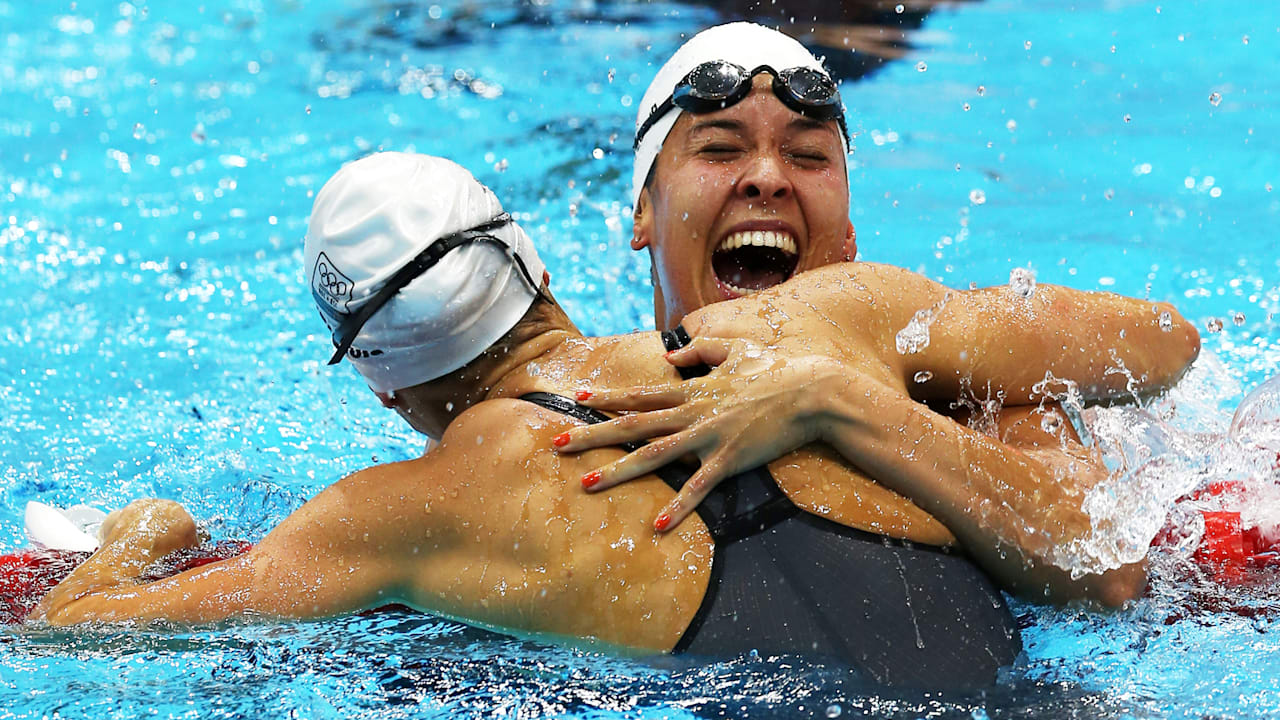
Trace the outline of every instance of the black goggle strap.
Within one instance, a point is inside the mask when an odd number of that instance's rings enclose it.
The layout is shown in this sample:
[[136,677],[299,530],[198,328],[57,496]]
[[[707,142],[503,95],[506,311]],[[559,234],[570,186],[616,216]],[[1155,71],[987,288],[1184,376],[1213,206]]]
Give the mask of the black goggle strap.
[[[522,276],[539,295],[550,300],[541,289],[541,285],[532,278],[523,260],[508,244],[488,232],[511,222],[511,215],[504,213],[493,220],[467,230],[440,238],[400,269],[365,303],[354,314],[331,314],[335,319],[341,318],[340,324],[333,332],[333,341],[336,349],[328,364],[338,364],[354,342],[364,324],[398,292],[436,264],[451,251],[463,245],[478,241],[497,245],[512,259],[520,270]],[[320,307],[325,308],[327,304],[320,302]]]

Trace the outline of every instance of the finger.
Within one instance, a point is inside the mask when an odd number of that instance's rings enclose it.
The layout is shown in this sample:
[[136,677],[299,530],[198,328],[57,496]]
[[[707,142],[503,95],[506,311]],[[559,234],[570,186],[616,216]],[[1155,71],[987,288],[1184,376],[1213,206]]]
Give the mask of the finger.
[[629,410],[634,411],[649,411],[667,409],[683,403],[694,389],[686,388],[683,382],[679,385],[643,386],[610,390],[579,390],[574,397],[578,403],[595,409],[617,411]]
[[654,527],[658,532],[665,532],[675,528],[705,499],[712,489],[728,476],[727,451],[719,451],[705,461],[697,472],[689,478],[673,500],[667,505],[655,520]]
[[642,441],[684,430],[690,423],[690,411],[687,406],[672,408],[623,416],[601,423],[573,427],[552,439],[558,452],[577,452],[594,448],[617,445],[632,441]]
[[587,473],[582,479],[583,488],[592,491],[599,491],[644,475],[676,460],[687,452],[696,452],[702,444],[697,429],[684,431],[653,442],[638,449],[600,469]]
[[726,361],[736,341],[728,338],[708,337],[700,337],[692,340],[688,345],[670,352],[666,356],[667,361],[678,367],[687,367],[702,364],[717,366]]

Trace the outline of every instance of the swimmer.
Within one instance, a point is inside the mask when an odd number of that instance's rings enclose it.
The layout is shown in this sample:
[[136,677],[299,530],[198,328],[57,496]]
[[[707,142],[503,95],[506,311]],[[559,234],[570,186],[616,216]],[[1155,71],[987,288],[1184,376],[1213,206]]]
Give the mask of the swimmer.
[[[709,28],[690,39],[662,66],[643,97],[637,113],[633,181],[634,249],[650,252],[658,328],[671,329],[693,311],[713,303],[758,292],[808,270],[855,257],[857,250],[845,160],[850,145],[839,93],[819,61],[794,39],[750,22]],[[991,562],[1000,545],[999,530],[963,521],[979,498],[905,496],[872,484],[854,447],[840,459],[799,453],[784,462],[770,462],[830,427],[857,425],[846,398],[798,380],[786,387],[777,373],[765,383],[738,361],[704,379],[693,380],[682,390],[631,388],[614,392],[595,382],[589,406],[606,410],[661,410],[572,431],[564,450],[588,449],[663,434],[669,437],[599,470],[601,490],[643,473],[671,457],[694,452],[704,464],[662,513],[678,523],[716,483],[740,470],[766,463],[783,485],[821,478],[839,461],[862,501],[845,516],[858,529],[935,545],[954,545],[958,528],[968,527],[961,545],[1010,590],[1027,589]],[[889,299],[921,312],[894,322],[898,334],[885,339],[915,371],[905,389],[912,398],[961,420],[970,420],[972,406],[999,399],[991,430],[1009,447],[1060,465],[1087,453],[1047,390],[1062,391],[1063,384],[1042,383],[1040,392],[999,393],[978,378],[919,362],[946,353],[980,363],[1018,363],[1030,357],[1037,368],[1055,353],[1078,353],[1094,362],[1077,377],[1086,399],[1124,400],[1109,350],[1114,347],[1141,392],[1160,390],[1162,365],[1187,366],[1199,349],[1194,329],[1166,306],[1169,332],[1139,338],[1100,324],[1091,332],[1037,292],[1022,305],[1009,287],[921,294],[905,283]],[[771,343],[778,330],[766,324],[733,322],[716,326],[703,319],[698,328],[685,321],[688,336],[716,335],[722,341],[675,352],[670,359],[681,366],[725,360],[724,337]],[[1029,346],[1019,340],[1028,322],[1043,324],[1051,335],[1057,322],[1074,327],[1081,341],[1067,344],[1042,336]],[[966,328],[966,316],[989,303],[1011,311],[1000,324]],[[1017,489],[1026,478],[1020,468],[1000,480]],[[1097,471],[1096,460],[1078,460]]]
[[[104,526],[104,546],[44,599],[32,617],[58,626],[93,621],[156,620],[199,623],[234,617],[319,618],[396,602],[475,625],[548,638],[581,638],[637,650],[721,655],[751,651],[832,656],[883,682],[922,687],[987,685],[1018,652],[1017,635],[997,590],[953,553],[874,539],[840,523],[841,508],[857,505],[837,484],[779,488],[765,472],[737,478],[679,527],[657,534],[648,518],[673,498],[680,476],[651,476],[594,496],[580,491],[597,480],[589,470],[623,454],[613,447],[570,456],[553,452],[570,428],[605,417],[567,400],[587,384],[664,383],[677,388],[680,376],[660,355],[660,333],[584,338],[550,297],[533,245],[486,188],[448,160],[386,152],[344,166],[317,195],[307,235],[307,279],[338,348],[378,394],[415,427],[442,443],[420,459],[368,468],[339,481],[295,512],[245,555],[151,583],[135,582],[141,567],[196,541],[195,523],[181,507],[163,500],[137,501]],[[1087,530],[1087,516],[1064,499],[1094,479],[1086,466],[1068,476],[930,411],[905,393],[905,375],[920,362],[940,372],[966,373],[1019,399],[1045,370],[1070,379],[1096,371],[1088,353],[956,364],[958,343],[973,345],[968,334],[1006,319],[1000,302],[973,307],[920,354],[906,358],[893,350],[893,334],[916,310],[895,300],[902,291],[938,299],[946,290],[908,271],[867,264],[841,264],[804,274],[779,288],[695,312],[684,323],[689,327],[787,316],[786,336],[774,344],[738,345],[752,360],[850,397],[863,421],[840,441],[854,444],[877,481],[905,494],[983,493],[1006,538],[1008,572],[1033,575],[1057,596],[1085,596],[1116,605],[1142,590],[1143,572],[1137,565],[1075,580],[1042,560],[1051,546]],[[1062,308],[1079,321],[1057,328],[1062,342],[1092,322],[1145,339],[1164,332],[1149,303],[1046,287],[1032,306]],[[1149,383],[1172,383],[1186,360],[1165,358],[1149,367]],[[1034,480],[1012,495],[998,479],[1016,469]],[[1041,343],[1045,329],[1024,323],[1017,343]],[[829,506],[829,518],[816,516],[816,501]]]

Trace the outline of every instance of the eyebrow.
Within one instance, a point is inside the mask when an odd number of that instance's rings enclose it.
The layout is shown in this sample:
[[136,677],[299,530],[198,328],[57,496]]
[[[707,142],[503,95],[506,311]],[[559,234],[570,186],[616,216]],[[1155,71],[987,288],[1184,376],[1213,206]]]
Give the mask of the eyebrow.
[[[746,123],[740,120],[728,118],[709,118],[696,121],[688,131],[688,136],[692,137],[701,132],[718,129],[741,133],[745,131]],[[829,129],[833,132],[839,133],[834,127],[834,121],[823,121],[798,114],[787,122],[788,129],[794,131],[808,131]]]
[[688,132],[690,136],[703,131],[715,129],[722,129],[737,132],[742,132],[745,128],[745,123],[739,120],[727,118],[704,119],[695,122]]
[[806,130],[819,130],[828,128],[834,126],[834,120],[824,121],[802,115],[796,115],[798,116],[789,121],[788,126],[791,129]]

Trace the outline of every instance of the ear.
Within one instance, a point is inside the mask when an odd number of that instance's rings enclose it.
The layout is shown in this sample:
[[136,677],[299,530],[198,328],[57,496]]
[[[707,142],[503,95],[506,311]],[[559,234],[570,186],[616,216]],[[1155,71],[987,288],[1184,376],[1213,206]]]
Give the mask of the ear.
[[850,220],[847,226],[846,237],[843,245],[844,253],[844,260],[851,261],[857,256],[856,233],[853,225]]
[[549,286],[551,281],[551,277],[548,270],[544,269],[542,280],[543,286]]
[[637,251],[649,246],[652,235],[652,224],[653,212],[648,188],[643,188],[639,196],[633,211],[633,237],[630,243],[631,248]]

